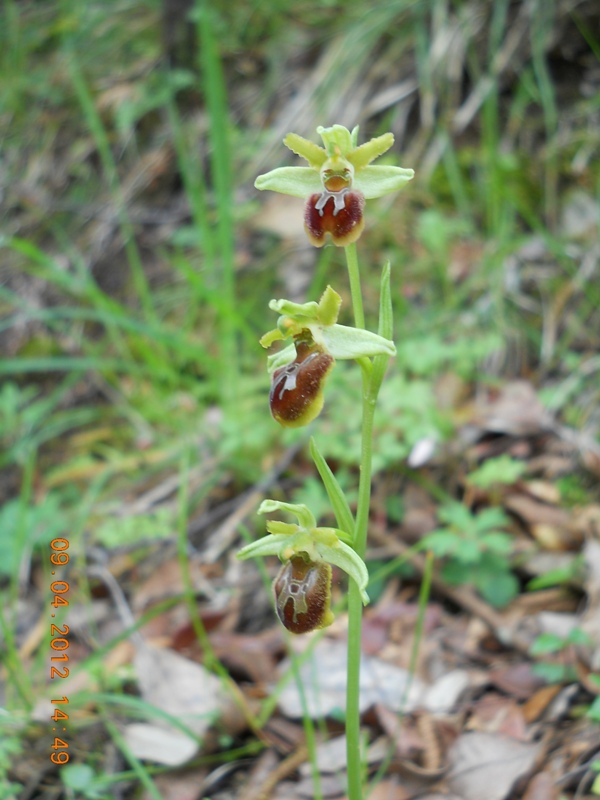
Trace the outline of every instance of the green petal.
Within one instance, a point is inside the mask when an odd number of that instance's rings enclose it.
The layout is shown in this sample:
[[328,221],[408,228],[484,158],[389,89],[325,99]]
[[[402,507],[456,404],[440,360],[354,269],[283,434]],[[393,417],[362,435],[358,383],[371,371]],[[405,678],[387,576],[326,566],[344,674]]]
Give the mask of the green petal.
[[257,512],[259,514],[271,513],[275,511],[286,511],[297,517],[299,526],[307,529],[316,527],[316,521],[314,516],[305,504],[291,504],[283,502],[265,499],[261,504]]
[[315,193],[320,193],[323,189],[319,173],[310,167],[281,167],[257,177],[255,187],[260,190],[268,190],[303,198]]
[[277,535],[281,534],[289,536],[298,532],[299,528],[297,524],[293,523],[287,523],[277,520],[270,520],[266,522],[266,527],[269,533]]
[[365,590],[368,584],[369,578],[368,571],[364,562],[352,548],[340,541],[339,540],[337,546],[331,547],[317,543],[317,550],[321,558],[325,561],[337,566],[353,578],[356,582],[360,591],[363,603],[366,605],[369,601],[369,597]]
[[352,359],[382,355],[394,356],[397,352],[393,342],[370,331],[335,324],[324,328],[314,325],[309,326],[315,342],[320,345],[331,355],[337,359]]
[[405,184],[414,177],[414,170],[391,166],[376,165],[374,166],[367,166],[356,172],[355,178],[353,184],[353,188],[363,193],[366,199],[370,199],[382,196],[402,189]]
[[283,534],[270,534],[260,539],[245,546],[237,554],[237,559],[244,560],[254,557],[273,555],[278,556],[282,549],[288,544],[290,539],[289,535]]
[[392,133],[386,133],[384,135],[374,138],[358,147],[346,156],[357,170],[362,169],[391,148],[394,142],[394,137]]
[[259,341],[262,347],[266,349],[272,345],[275,341],[282,340],[286,338],[280,330],[276,328],[264,334]]
[[313,169],[319,169],[325,161],[327,157],[326,151],[320,146],[305,138],[293,133],[289,133],[283,140],[284,145],[289,148],[293,152],[306,160]]

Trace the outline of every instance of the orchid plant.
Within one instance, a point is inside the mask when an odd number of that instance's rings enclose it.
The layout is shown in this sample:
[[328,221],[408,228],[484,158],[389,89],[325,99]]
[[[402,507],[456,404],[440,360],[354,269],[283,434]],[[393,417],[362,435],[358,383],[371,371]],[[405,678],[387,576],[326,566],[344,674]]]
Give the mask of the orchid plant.
[[276,554],[283,564],[274,582],[275,608],[281,622],[291,633],[300,634],[326,627],[334,620],[330,607],[331,564],[349,574],[348,613],[348,671],[346,712],[348,795],[351,800],[362,800],[359,730],[360,641],[363,605],[367,603],[368,570],[364,562],[370,506],[373,422],[377,398],[390,358],[395,355],[390,287],[390,267],[387,263],[382,271],[378,332],[366,331],[364,317],[356,243],[364,228],[364,201],[400,190],[415,175],[412,169],[370,163],[393,147],[394,137],[389,132],[358,146],[358,127],[351,131],[340,125],[317,129],[323,147],[290,132],[283,143],[309,164],[303,167],[280,167],[256,178],[256,188],[306,198],[304,224],[309,241],[319,248],[329,241],[345,250],[355,322],[354,328],[337,324],[342,297],[328,285],[320,300],[299,304],[283,299],[270,301],[269,308],[279,315],[276,327],[261,338],[261,346],[268,348],[278,341],[286,345],[266,360],[271,379],[270,406],[273,418],[284,427],[306,426],[321,413],[324,402],[324,382],[338,359],[354,360],[360,368],[362,381],[362,439],[358,501],[354,515],[335,476],[311,439],[311,454],[325,486],[339,527],[333,528],[318,527],[312,512],[304,505],[264,500],[258,513],[286,512],[296,517],[296,524],[275,520],[267,521],[268,535],[244,547],[237,555],[242,559]]

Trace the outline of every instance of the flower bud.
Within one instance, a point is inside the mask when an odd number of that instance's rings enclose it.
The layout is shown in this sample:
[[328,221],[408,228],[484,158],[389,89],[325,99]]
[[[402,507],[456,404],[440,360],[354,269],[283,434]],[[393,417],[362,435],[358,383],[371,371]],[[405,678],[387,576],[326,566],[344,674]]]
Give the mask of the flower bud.
[[335,360],[331,355],[300,341],[296,346],[296,360],[274,371],[269,399],[271,412],[275,420],[285,427],[300,427],[306,425],[318,416],[323,407],[323,382],[333,366]]
[[324,245],[326,240],[326,234],[330,234],[334,244],[338,246],[346,246],[356,241],[360,236],[364,227],[363,211],[364,205],[364,196],[359,192],[351,191],[343,187],[344,181],[336,175],[325,181],[325,190],[319,194],[312,194],[307,201],[305,208],[305,230],[310,241],[313,245],[320,247]]
[[332,623],[334,617],[330,609],[331,578],[332,572],[331,567],[328,563],[321,561],[314,562],[297,554],[284,564],[274,581],[273,586],[276,603],[276,610],[282,624],[292,633],[299,634],[326,627]]

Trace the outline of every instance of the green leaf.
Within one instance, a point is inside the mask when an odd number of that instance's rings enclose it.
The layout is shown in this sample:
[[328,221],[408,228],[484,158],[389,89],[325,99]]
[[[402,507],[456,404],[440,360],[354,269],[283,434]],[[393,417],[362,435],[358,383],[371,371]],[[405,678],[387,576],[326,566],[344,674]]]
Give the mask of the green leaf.
[[596,722],[600,723],[600,697],[596,697],[592,704],[588,710],[586,716]]
[[310,438],[310,453],[325,487],[338,525],[340,529],[353,535],[354,531],[354,519],[347,500],[332,471],[327,463],[319,451],[314,438]]
[[487,508],[478,513],[475,518],[476,522],[476,528],[478,533],[495,528],[502,527],[508,524],[509,521],[505,513],[499,508]]
[[[380,286],[380,298],[378,334],[383,338],[387,340],[393,340],[393,313],[390,286],[390,264],[388,261],[383,267]],[[374,358],[370,382],[370,389],[372,396],[377,396],[385,375],[389,361],[389,357],[384,355],[379,355]]]
[[530,649],[530,654],[533,656],[549,654],[558,652],[564,648],[565,644],[565,639],[555,634],[545,633],[539,636],[533,643]]
[[440,529],[431,532],[422,538],[422,544],[425,549],[431,549],[436,556],[443,557],[450,554],[454,554],[461,543],[457,536],[453,532],[446,529]]
[[468,477],[469,484],[483,489],[487,489],[494,485],[500,484],[507,485],[514,484],[523,474],[526,468],[525,463],[512,458],[508,454],[504,454],[499,457],[488,459],[477,469],[472,472]]
[[513,545],[512,539],[508,534],[497,531],[491,531],[491,532],[483,534],[480,541],[482,547],[491,553],[503,555],[508,555],[512,551]]
[[549,684],[562,683],[567,678],[567,669],[564,664],[548,663],[534,664],[532,670],[535,675],[545,680]]
[[511,572],[499,570],[493,572],[477,570],[474,583],[484,599],[488,601],[491,605],[497,608],[501,608],[505,606],[518,595],[519,586],[516,578]]

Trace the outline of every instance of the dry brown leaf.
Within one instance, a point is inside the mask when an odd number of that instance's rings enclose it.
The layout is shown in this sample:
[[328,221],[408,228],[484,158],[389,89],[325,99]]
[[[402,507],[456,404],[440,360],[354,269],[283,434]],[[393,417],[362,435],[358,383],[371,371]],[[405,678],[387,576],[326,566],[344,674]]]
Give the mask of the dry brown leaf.
[[449,713],[455,706],[462,693],[468,688],[471,682],[468,671],[456,669],[440,676],[431,686],[427,688],[423,701],[423,706],[432,713],[439,714]]
[[[222,687],[221,681],[199,664],[184,658],[171,650],[163,650],[148,646],[138,648],[134,662],[141,696],[150,705],[175,717],[199,737],[203,737],[215,720],[231,707],[231,702]],[[125,727],[125,737],[135,756],[159,763],[173,765],[183,764],[198,751],[198,741],[156,716],[150,723],[133,723]]]
[[391,779],[382,781],[375,786],[375,788],[369,791],[369,800],[407,800],[414,795],[411,794],[396,781]]
[[[153,780],[162,800],[197,800],[199,788],[202,786],[206,773],[205,769],[198,768],[179,774],[173,771],[169,771],[168,774],[154,776]],[[155,796],[144,790],[143,800],[151,800]]]
[[474,705],[473,713],[467,727],[472,730],[485,731],[491,733],[501,733],[516,740],[525,741],[526,737],[526,727],[522,709],[512,700],[496,693],[488,692]]
[[570,527],[570,515],[565,510],[539,501],[525,494],[516,492],[505,495],[504,506],[526,522],[530,528],[532,534],[541,545],[550,550],[562,550],[575,549],[581,542],[580,536]]
[[[300,679],[303,683],[309,714],[314,718],[326,717],[335,710],[346,709],[347,649],[345,642],[322,639],[315,647],[311,656],[299,667]],[[425,686],[417,677],[411,679],[408,671],[375,657],[362,655],[361,659],[360,682],[360,710],[364,711],[378,702],[398,711],[409,711],[421,704]],[[279,697],[279,706],[283,713],[292,718],[300,718],[303,713],[301,700],[295,682],[288,682]],[[279,666],[283,673],[292,667],[287,660]]]
[[545,711],[549,705],[559,693],[561,689],[560,685],[553,685],[549,686],[544,686],[537,690],[529,700],[524,705],[522,709],[526,722],[530,723],[539,719]]
[[518,700],[525,700],[531,697],[533,693],[543,685],[544,681],[534,673],[532,666],[529,662],[523,662],[519,664],[514,664],[492,670],[489,674],[489,681],[490,683]]
[[303,242],[305,236],[303,224],[304,210],[304,199],[283,195],[269,195],[262,204],[260,212],[254,220],[255,227],[283,238],[300,238]]
[[475,732],[462,734],[450,749],[448,755],[451,767],[448,779],[451,789],[465,800],[503,800],[508,797],[516,782],[532,770],[541,751],[541,744],[518,741],[504,735],[482,732]]
[[531,780],[523,797],[523,800],[558,800],[560,793],[560,789],[555,783],[551,775],[547,772],[540,772]]
[[580,626],[591,638],[593,643],[592,647],[593,651],[591,657],[590,662],[593,669],[600,669],[600,541],[590,538],[585,544],[583,552],[587,570],[585,585],[588,599],[587,606],[580,620]]
[[507,384],[500,390],[496,397],[489,397],[480,402],[477,409],[478,415],[477,423],[485,430],[517,436],[533,435],[551,429],[553,425],[551,416],[540,402],[532,385],[526,381],[515,381]]
[[276,680],[276,655],[281,649],[281,640],[279,628],[272,628],[259,634],[246,635],[217,631],[211,634],[210,641],[216,656],[226,665],[228,669],[247,674],[254,683],[263,684]]
[[[345,736],[337,736],[324,742],[320,742],[317,749],[317,765],[318,769],[321,774],[332,773],[345,770],[347,757]],[[310,776],[313,767],[307,762],[300,767],[300,774],[304,777]]]

